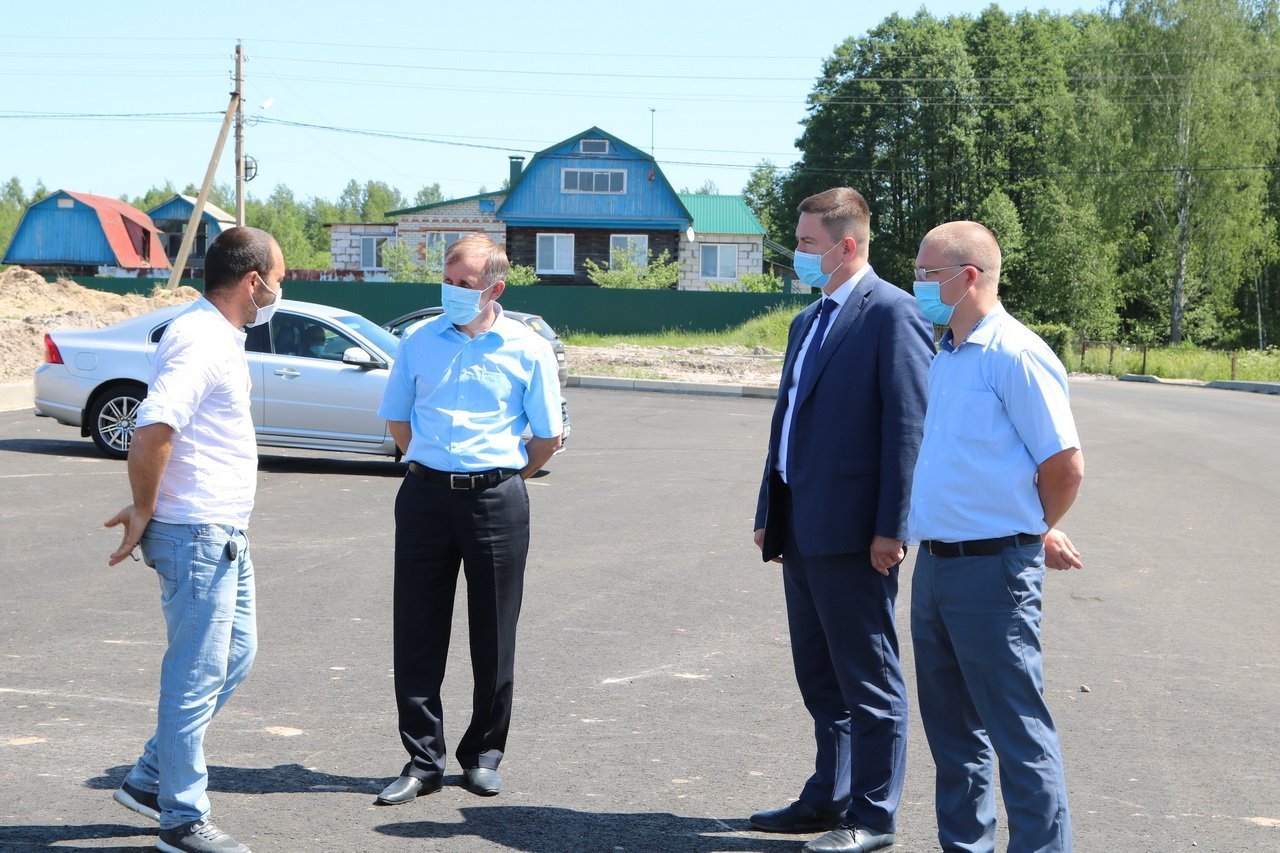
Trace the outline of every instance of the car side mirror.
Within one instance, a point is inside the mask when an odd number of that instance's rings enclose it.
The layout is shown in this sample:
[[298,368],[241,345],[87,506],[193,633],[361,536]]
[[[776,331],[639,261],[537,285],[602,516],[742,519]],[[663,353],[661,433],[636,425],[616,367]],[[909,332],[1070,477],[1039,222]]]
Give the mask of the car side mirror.
[[343,352],[342,359],[342,363],[366,369],[386,368],[387,364],[380,359],[376,358],[361,347],[350,347]]

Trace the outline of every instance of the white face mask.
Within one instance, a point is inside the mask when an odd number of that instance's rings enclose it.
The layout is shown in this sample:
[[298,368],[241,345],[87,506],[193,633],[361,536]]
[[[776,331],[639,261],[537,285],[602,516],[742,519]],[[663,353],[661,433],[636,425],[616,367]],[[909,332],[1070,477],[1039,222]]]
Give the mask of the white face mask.
[[273,290],[267,285],[265,280],[259,275],[258,277],[264,288],[275,295],[275,299],[270,303],[264,306],[259,306],[251,293],[251,299],[256,309],[255,319],[247,324],[247,328],[261,325],[270,321],[278,309],[282,296],[282,290]]

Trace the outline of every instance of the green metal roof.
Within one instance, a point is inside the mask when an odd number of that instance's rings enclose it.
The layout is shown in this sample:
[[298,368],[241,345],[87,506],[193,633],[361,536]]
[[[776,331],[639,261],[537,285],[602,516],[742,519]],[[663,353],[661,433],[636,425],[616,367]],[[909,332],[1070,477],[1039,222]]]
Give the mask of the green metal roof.
[[505,196],[509,191],[504,189],[475,195],[445,200],[438,202],[386,212],[384,216],[393,216],[404,215],[469,201]]
[[765,234],[764,230],[741,196],[735,195],[719,195],[680,193],[679,198],[693,217],[693,225],[695,232],[713,234]]

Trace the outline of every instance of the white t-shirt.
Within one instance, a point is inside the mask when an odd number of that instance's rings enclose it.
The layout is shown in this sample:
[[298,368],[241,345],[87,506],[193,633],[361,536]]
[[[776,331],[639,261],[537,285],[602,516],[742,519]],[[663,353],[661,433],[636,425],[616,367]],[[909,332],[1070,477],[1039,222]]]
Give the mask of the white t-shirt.
[[171,456],[162,478],[154,520],[176,524],[226,524],[242,530],[247,527],[256,489],[257,447],[250,407],[251,380],[244,348],[246,333],[232,325],[215,306],[202,297],[170,323],[158,345],[147,397],[138,408],[136,426],[164,423],[175,430]]

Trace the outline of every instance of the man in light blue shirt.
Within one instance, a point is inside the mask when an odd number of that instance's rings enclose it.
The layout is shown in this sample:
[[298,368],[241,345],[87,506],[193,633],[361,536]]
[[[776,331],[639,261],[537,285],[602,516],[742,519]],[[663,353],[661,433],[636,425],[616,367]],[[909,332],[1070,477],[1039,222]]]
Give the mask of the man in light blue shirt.
[[[400,736],[411,760],[377,798],[378,805],[397,805],[441,789],[446,757],[441,696],[459,566],[467,579],[468,618],[474,687],[472,719],[456,750],[467,790],[486,797],[501,792],[497,768],[503,757],[512,711],[515,640],[529,540],[529,501],[524,482],[548,461],[560,445],[561,409],[557,365],[545,341],[524,325],[503,315],[497,300],[505,288],[508,260],[501,247],[480,234],[459,239],[447,251],[442,289],[443,314],[424,323],[403,338],[379,410],[410,466],[395,503],[396,528],[393,621],[395,684]],[[526,447],[520,439],[527,426],[533,434]]]
[[929,394],[923,441],[914,472],[908,526],[910,538],[920,544],[912,587],[911,624],[921,718],[936,765],[936,810],[943,851],[993,851],[995,839],[994,769],[998,758],[1012,851],[1070,851],[1073,844],[1059,737],[1043,697],[1042,655],[1039,641],[1044,568],[1082,568],[1079,552],[1056,526],[1076,499],[1084,471],[1063,365],[1042,340],[1005,312],[997,297],[1001,255],[995,236],[976,222],[951,222],[931,230],[919,248],[914,290],[924,316],[947,328],[929,372]]

